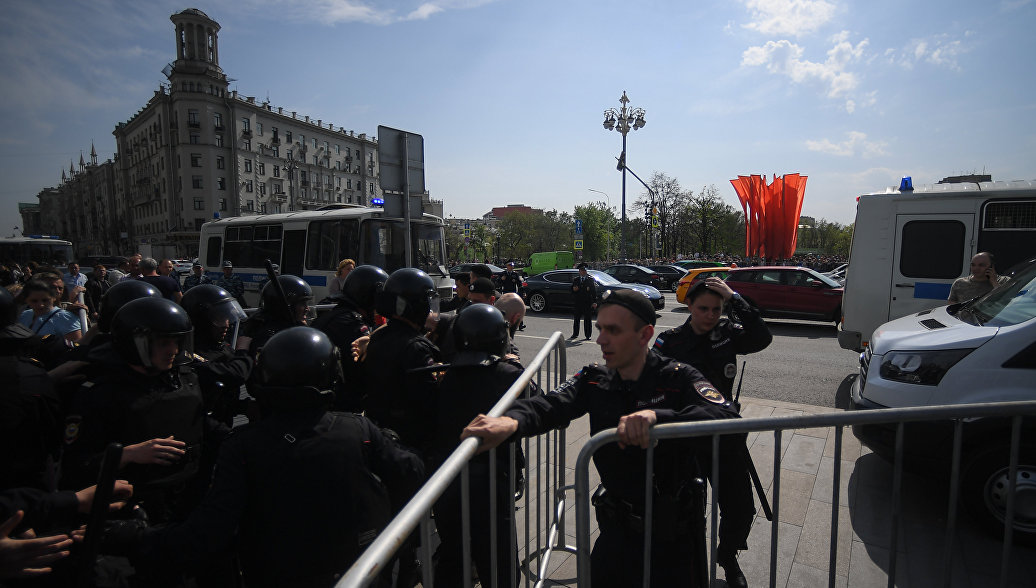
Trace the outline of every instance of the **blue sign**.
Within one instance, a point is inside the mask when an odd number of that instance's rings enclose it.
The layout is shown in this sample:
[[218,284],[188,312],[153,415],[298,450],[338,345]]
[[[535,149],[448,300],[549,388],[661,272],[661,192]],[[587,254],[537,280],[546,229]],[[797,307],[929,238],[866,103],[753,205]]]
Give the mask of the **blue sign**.
[[583,233],[583,229],[582,222],[580,219],[576,219],[575,222],[575,233],[577,234],[581,234]]
[[466,230],[470,229],[470,223],[465,223],[464,225],[464,229]]

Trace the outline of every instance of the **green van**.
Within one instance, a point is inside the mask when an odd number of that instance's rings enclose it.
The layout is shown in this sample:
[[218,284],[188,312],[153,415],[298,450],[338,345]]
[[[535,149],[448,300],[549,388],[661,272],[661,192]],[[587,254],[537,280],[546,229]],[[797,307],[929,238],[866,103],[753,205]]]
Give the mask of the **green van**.
[[531,254],[528,265],[523,269],[528,276],[536,275],[557,269],[570,269],[574,267],[575,262],[574,253],[567,251],[555,251],[553,252],[543,252]]

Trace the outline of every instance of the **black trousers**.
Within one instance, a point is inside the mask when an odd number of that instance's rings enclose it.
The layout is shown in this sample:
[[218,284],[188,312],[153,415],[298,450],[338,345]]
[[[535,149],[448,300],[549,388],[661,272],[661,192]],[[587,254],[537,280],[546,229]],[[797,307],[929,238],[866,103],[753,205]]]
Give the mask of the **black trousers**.
[[577,303],[574,308],[573,338],[578,337],[579,333],[580,320],[582,319],[584,327],[585,338],[591,338],[593,330],[593,324],[592,309],[590,303]]
[[[598,516],[600,533],[591,552],[591,578],[593,588],[622,588],[643,586],[643,562],[644,536],[642,531],[638,533],[609,518]],[[679,587],[707,588],[707,566],[704,551],[704,535],[696,536],[693,529],[673,536],[661,537],[654,532],[651,548],[650,587]]]

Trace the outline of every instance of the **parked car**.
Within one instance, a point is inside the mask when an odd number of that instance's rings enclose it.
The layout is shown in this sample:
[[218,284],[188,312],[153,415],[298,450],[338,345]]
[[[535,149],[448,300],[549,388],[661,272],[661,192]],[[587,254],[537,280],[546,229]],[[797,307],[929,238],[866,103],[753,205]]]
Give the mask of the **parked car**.
[[686,295],[691,286],[700,281],[712,277],[717,277],[725,280],[728,275],[729,267],[724,267],[720,268],[714,267],[703,267],[689,270],[684,277],[680,280],[675,289],[677,301],[681,304],[685,304]]
[[722,267],[724,264],[720,262],[697,260],[682,260],[674,263],[677,266],[686,269],[694,269],[706,267]]
[[836,281],[810,268],[785,266],[758,266],[754,267],[730,269],[726,281],[732,289],[739,293],[751,304],[760,310],[764,316],[838,322],[840,318],[843,287]]
[[[917,312],[886,323],[876,329],[860,359],[860,374],[851,386],[850,409],[860,410],[1036,400],[1036,258],[1016,270],[1008,283],[974,300]],[[1011,423],[1003,418],[963,419],[962,424],[960,502],[981,524],[1002,538],[1008,495]],[[1031,416],[1021,420],[1021,442],[1017,465],[1016,506],[1014,524],[1016,541],[1036,544],[1036,511],[1032,509],[1036,477],[1036,423]],[[908,424],[903,430],[903,455],[908,465],[949,471],[955,423],[947,421],[926,421]],[[896,424],[854,426],[854,432],[873,452],[890,459],[894,455]]]
[[608,267],[602,271],[622,283],[638,283],[648,285],[660,290],[666,289],[667,283],[658,273],[644,266],[632,264],[619,264]]
[[837,267],[827,272],[823,272],[823,274],[837,281],[841,284],[844,285],[846,279],[846,275],[848,264],[842,264]]
[[[499,287],[501,279],[506,270],[498,266],[491,264],[486,264],[492,272],[491,280],[492,280],[495,286]],[[453,266],[449,270],[449,275],[452,276],[459,273],[466,273],[470,272],[472,267],[481,264],[471,263],[464,263]]]
[[192,260],[184,259],[177,259],[173,260],[174,270],[177,274],[177,275],[182,276],[190,274],[192,268],[193,262]]
[[[573,280],[578,274],[578,270],[569,269],[546,272],[526,279],[529,307],[535,312],[542,312],[550,310],[573,307],[571,288]],[[625,289],[636,290],[648,298],[656,309],[664,309],[665,297],[655,288],[647,285],[631,283],[622,283],[611,276],[599,270],[588,270],[589,275],[593,277],[597,283],[598,295],[606,289],[620,290]]]
[[677,286],[681,278],[689,271],[676,265],[651,265],[646,267],[658,274],[665,282],[663,289],[666,289],[676,293]]

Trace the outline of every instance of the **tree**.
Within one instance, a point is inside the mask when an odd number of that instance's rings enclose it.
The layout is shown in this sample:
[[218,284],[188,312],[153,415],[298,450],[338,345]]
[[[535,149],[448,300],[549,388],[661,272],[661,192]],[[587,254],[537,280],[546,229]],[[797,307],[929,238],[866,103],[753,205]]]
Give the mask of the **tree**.
[[470,247],[478,256],[480,261],[484,258],[488,257],[493,245],[494,237],[489,229],[484,224],[478,224],[471,227]]
[[722,217],[733,209],[721,201],[715,184],[703,188],[697,195],[690,198],[687,209],[690,219],[691,234],[695,236],[695,241],[692,245],[696,251],[704,253],[715,253],[718,240],[718,234]]
[[583,235],[583,259],[593,261],[607,259],[609,250],[611,246],[611,237],[616,231],[616,219],[611,210],[602,203],[598,202],[593,202],[586,205],[575,206],[575,218],[582,221]]
[[511,259],[527,259],[532,252],[532,242],[530,238],[536,231],[536,220],[535,215],[521,212],[512,212],[501,219],[497,227],[497,231],[502,249],[501,256]]
[[[654,194],[654,205],[658,211],[658,235],[663,257],[674,256],[677,250],[673,238],[674,228],[678,221],[678,217],[688,198],[682,189],[678,180],[656,170],[652,175],[648,183]],[[641,211],[650,211],[652,200],[650,193],[643,195],[635,201],[634,207]],[[646,257],[658,257],[657,251],[645,252]]]

